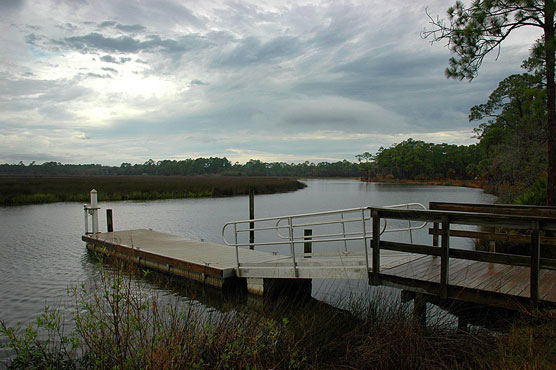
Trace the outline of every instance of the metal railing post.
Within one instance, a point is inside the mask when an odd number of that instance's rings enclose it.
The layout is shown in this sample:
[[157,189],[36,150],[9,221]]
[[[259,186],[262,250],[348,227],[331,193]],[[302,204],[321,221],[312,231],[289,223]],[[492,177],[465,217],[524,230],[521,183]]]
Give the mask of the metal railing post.
[[298,277],[297,265],[295,255],[295,250],[294,235],[293,231],[292,218],[288,216],[289,236],[290,244],[292,257],[294,272],[295,277]]
[[[342,221],[341,220],[342,228],[342,235],[345,240],[345,222],[343,221],[344,219],[344,214],[342,211],[340,214]],[[347,242],[348,241],[344,240],[344,250],[347,254]]]
[[234,225],[234,238],[235,244],[236,258],[236,262],[238,271],[237,272],[239,277],[240,275],[240,264],[238,246],[237,228],[237,224],[235,222]]

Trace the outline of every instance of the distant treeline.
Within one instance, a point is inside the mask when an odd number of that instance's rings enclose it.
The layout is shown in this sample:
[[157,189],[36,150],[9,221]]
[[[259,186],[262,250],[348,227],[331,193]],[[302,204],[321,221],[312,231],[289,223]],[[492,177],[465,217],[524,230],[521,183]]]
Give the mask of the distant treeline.
[[142,164],[123,163],[119,166],[107,166],[99,164],[64,164],[57,162],[46,162],[42,164],[31,163],[26,166],[22,161],[18,164],[0,164],[0,175],[59,176],[103,176],[124,175],[181,176],[215,175],[232,176],[281,176],[304,177],[357,177],[360,173],[357,163],[347,161],[311,163],[307,161],[299,164],[280,162],[265,163],[259,160],[251,160],[244,164],[232,164],[227,158],[211,157],[209,158],[202,158],[179,160],[169,160],[155,161],[151,159]]
[[450,179],[467,180],[474,179],[477,174],[476,168],[483,156],[477,145],[456,145],[427,143],[423,141],[417,141],[410,138],[398,144],[395,144],[388,148],[381,147],[375,156],[367,152],[357,156],[360,162],[359,167],[364,176],[370,179],[389,180],[395,179],[410,180],[433,180]]

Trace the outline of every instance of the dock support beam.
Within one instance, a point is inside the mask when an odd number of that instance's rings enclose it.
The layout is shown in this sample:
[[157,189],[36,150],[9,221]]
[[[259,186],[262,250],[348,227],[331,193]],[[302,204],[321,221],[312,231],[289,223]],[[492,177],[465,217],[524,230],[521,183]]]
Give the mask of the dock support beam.
[[425,294],[420,293],[416,293],[413,302],[413,313],[415,322],[419,327],[424,328],[426,327],[427,307],[427,298]]
[[424,329],[426,326],[427,308],[428,296],[423,293],[414,292],[412,291],[402,290],[401,295],[401,301],[406,302],[413,301],[413,318],[416,325]]

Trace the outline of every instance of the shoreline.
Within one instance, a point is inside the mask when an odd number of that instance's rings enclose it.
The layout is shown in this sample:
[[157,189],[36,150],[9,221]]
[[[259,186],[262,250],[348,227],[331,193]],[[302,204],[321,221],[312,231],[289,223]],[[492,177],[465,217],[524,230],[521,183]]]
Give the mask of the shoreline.
[[5,206],[62,202],[89,202],[89,191],[96,188],[100,201],[149,200],[229,197],[249,194],[249,190],[253,189],[256,194],[264,194],[283,193],[302,189],[308,186],[296,178],[274,177],[236,177],[214,176],[70,176],[35,177],[2,176],[0,180],[0,205]]
[[456,186],[480,189],[487,190],[487,184],[474,180],[454,180],[450,179],[434,180],[416,180],[402,179],[380,180],[372,179],[374,180],[369,180],[363,178],[359,179],[363,182],[377,183],[398,184],[424,185],[447,186]]

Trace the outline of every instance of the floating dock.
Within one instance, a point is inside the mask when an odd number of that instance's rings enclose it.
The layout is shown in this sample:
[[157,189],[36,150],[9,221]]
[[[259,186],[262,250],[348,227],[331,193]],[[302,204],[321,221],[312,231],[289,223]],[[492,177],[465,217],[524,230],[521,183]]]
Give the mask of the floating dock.
[[[296,272],[292,267],[292,257],[242,248],[238,249],[238,256],[234,247],[203,241],[189,240],[183,237],[146,229],[137,229],[84,235],[82,239],[90,250],[107,254],[148,268],[198,281],[211,286],[224,289],[244,284],[249,292],[260,295],[264,294],[264,286],[271,284],[270,280],[292,279],[305,280],[316,278],[357,279],[368,279],[364,256],[350,254],[337,256],[313,256],[309,258],[298,258]],[[404,253],[384,251],[382,256],[382,267],[386,269],[396,267],[421,256]],[[242,261],[239,269],[237,269],[237,257]]]

